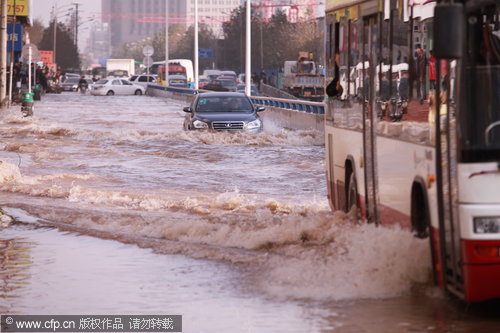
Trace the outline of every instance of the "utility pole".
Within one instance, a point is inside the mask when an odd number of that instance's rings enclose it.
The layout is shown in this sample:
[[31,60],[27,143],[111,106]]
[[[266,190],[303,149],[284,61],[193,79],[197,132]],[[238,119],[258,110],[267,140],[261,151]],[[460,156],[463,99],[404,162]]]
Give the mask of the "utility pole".
[[75,44],[78,51],[78,17],[79,19],[78,9],[79,3],[76,2],[72,4],[76,5],[75,6]]
[[[7,0],[1,0],[0,19],[0,104],[3,108],[6,97],[6,83],[7,75],[6,77],[7,59]],[[12,36],[14,36],[14,24],[13,26]]]
[[166,81],[165,86],[168,87],[169,79],[169,63],[168,65],[169,57],[169,27],[169,0],[165,0],[165,83]]
[[246,45],[245,68],[245,92],[249,97],[251,94],[251,0],[246,0]]
[[[14,66],[15,39],[14,37],[15,27],[17,21],[16,12],[16,0],[14,0],[14,14],[12,22],[13,26],[13,33],[11,43],[11,49],[10,66],[9,97],[9,108],[12,103],[13,98],[12,97],[13,86],[14,82],[13,83]],[[20,36],[18,36],[18,38],[23,38]]]
[[54,22],[53,41],[53,62],[55,66],[54,72],[55,71],[57,71],[56,50],[56,43],[57,25],[57,1],[54,6]]
[[198,84],[199,66],[199,35],[198,37],[199,32],[198,19],[199,19],[198,12],[198,0],[194,0],[195,2],[194,4],[195,8],[195,20],[194,24],[195,28],[194,35],[194,79],[193,77],[194,83],[194,89],[198,90],[199,86]]

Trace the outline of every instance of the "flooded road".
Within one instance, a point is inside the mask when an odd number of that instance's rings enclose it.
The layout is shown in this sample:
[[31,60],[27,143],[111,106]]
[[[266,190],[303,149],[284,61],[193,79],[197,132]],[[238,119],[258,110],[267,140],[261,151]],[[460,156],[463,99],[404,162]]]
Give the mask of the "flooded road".
[[323,138],[321,133],[283,130],[265,121],[265,132],[258,135],[226,133],[187,133],[182,131],[183,111],[180,102],[143,96],[103,97],[67,93],[59,95],[47,95],[37,104],[34,118],[22,118],[16,108],[0,117],[0,205],[18,221],[0,228],[0,312],[30,314],[91,314],[155,313],[183,315],[184,332],[487,332],[500,330],[500,304],[490,303],[468,307],[431,286],[429,280],[430,261],[427,241],[415,240],[407,231],[352,224],[342,212],[331,213],[326,200]]

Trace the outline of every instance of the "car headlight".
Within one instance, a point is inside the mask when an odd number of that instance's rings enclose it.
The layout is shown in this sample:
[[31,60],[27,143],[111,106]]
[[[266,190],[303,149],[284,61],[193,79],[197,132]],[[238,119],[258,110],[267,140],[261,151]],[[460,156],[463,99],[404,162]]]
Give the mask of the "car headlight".
[[257,120],[252,121],[248,123],[247,123],[246,127],[249,129],[259,128],[261,125],[261,121],[259,119],[255,119]]
[[481,234],[492,233],[499,233],[500,231],[500,216],[496,216],[498,217],[474,217],[474,232],[477,233]]
[[73,85],[72,89],[73,88],[74,89],[78,89],[78,85]]
[[204,122],[198,120],[194,120],[192,124],[194,128],[201,129],[206,129],[208,128],[208,124]]

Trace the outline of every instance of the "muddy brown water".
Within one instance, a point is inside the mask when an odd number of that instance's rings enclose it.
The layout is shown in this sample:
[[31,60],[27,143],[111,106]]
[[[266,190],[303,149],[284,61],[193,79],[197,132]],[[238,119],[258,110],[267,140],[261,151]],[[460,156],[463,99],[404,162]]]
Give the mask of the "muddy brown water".
[[416,240],[406,231],[353,223],[341,212],[331,213],[326,200],[323,136],[318,132],[286,130],[266,121],[264,132],[258,135],[182,131],[183,105],[175,101],[144,96],[108,97],[64,93],[60,95],[46,95],[37,103],[34,118],[22,118],[16,108],[2,114],[0,120],[0,206],[17,221],[0,228],[0,314],[181,314],[186,332],[500,332],[500,303],[494,302],[466,305],[430,285],[428,242]]

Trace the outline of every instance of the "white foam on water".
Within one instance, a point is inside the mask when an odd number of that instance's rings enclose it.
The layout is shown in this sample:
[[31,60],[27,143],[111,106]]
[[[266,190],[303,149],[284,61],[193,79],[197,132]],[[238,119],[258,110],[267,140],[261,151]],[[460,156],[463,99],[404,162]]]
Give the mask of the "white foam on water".
[[341,223],[328,232],[332,235],[332,241],[318,246],[292,246],[282,251],[285,255],[281,257],[272,256],[263,269],[260,287],[268,293],[277,297],[287,296],[323,300],[337,300],[371,298],[390,298],[410,293],[413,283],[428,283],[431,276],[429,241],[414,238],[408,230],[402,230],[397,227],[377,227],[371,224],[347,225]]

